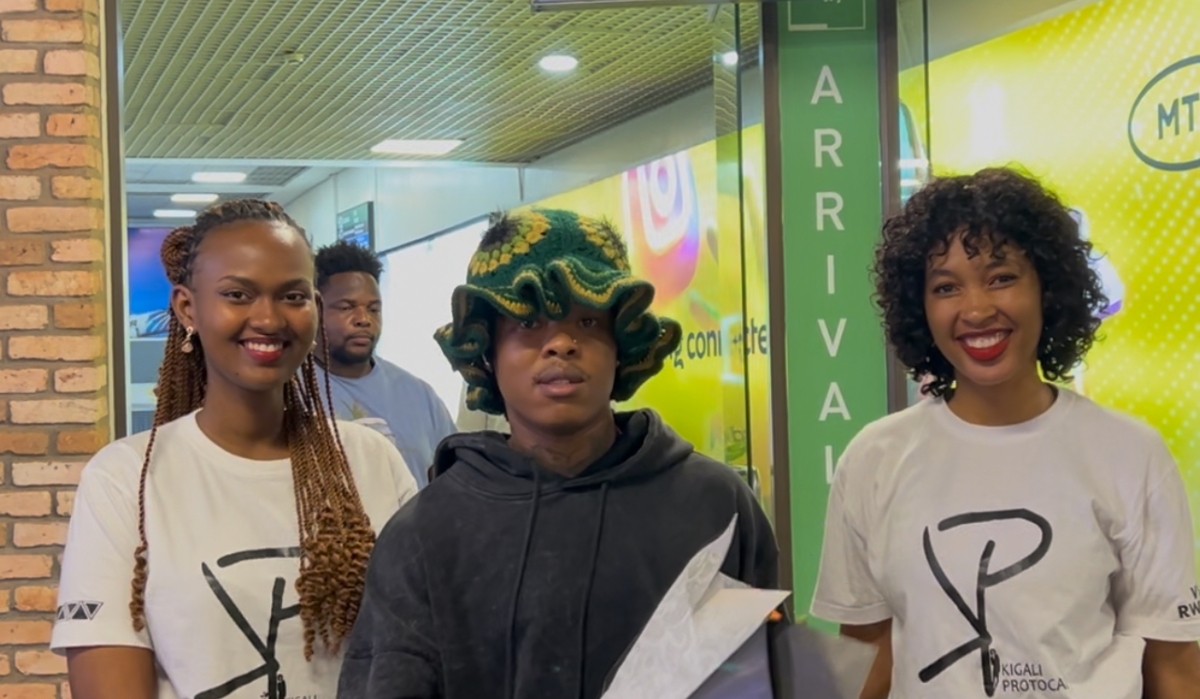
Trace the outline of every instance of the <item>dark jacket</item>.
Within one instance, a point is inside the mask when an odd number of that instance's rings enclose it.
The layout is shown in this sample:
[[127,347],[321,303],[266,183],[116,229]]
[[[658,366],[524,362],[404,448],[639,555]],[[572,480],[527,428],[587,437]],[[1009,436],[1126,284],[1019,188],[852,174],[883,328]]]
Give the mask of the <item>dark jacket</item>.
[[777,586],[777,548],[768,521],[749,489],[731,468],[697,453],[650,410],[617,415],[622,432],[612,449],[577,477],[567,479],[548,472],[509,447],[503,436],[487,432],[452,435],[439,447],[432,483],[393,517],[380,534],[368,570],[365,596],[348,647],[337,694],[342,699],[596,699],[675,578],[698,550],[718,537],[737,513],[739,527],[721,571],[755,587]]

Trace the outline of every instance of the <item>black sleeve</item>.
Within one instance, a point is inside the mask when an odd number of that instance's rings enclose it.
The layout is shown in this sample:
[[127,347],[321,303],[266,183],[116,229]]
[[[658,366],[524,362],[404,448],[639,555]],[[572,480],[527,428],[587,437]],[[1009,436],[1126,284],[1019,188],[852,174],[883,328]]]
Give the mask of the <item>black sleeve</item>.
[[414,500],[397,513],[380,534],[368,566],[365,591],[359,614],[350,636],[338,685],[337,699],[441,699],[440,658],[433,631],[434,627],[422,552],[415,529]]
[[777,543],[770,523],[765,513],[750,489],[741,482],[738,497],[738,523],[737,542],[740,555],[738,579],[756,588],[765,589],[779,589],[779,553]]

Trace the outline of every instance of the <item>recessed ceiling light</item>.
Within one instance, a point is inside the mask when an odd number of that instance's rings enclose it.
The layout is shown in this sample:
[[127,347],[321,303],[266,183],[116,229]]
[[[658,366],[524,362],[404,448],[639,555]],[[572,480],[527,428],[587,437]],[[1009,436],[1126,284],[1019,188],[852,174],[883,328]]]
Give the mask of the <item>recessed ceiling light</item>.
[[575,57],[563,54],[551,54],[543,57],[539,62],[539,66],[544,70],[551,72],[566,72],[574,69],[578,66],[578,61]]
[[721,60],[723,64],[728,67],[732,67],[738,64],[739,57],[737,51],[729,51],[722,54]]
[[179,204],[209,204],[215,202],[220,196],[216,194],[194,193],[179,193],[171,196],[171,202]]
[[194,218],[197,213],[196,211],[187,209],[156,209],[153,214],[155,218]]
[[233,184],[245,182],[247,174],[243,172],[195,172],[192,177],[192,181],[198,183],[212,183]]
[[402,155],[424,155],[435,156],[444,155],[454,150],[462,144],[463,140],[417,140],[389,139],[381,142],[372,147],[371,152],[379,154]]

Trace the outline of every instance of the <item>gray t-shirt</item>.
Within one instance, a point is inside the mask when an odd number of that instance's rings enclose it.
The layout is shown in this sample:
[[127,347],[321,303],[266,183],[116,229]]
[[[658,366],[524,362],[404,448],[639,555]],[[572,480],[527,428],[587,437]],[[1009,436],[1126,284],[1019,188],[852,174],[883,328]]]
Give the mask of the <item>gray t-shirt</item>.
[[419,487],[428,485],[428,468],[432,465],[435,450],[442,439],[456,431],[455,425],[446,407],[427,383],[409,372],[390,362],[376,357],[374,367],[366,376],[355,379],[329,375],[334,410],[337,418],[365,425],[381,432],[391,440],[402,454]]

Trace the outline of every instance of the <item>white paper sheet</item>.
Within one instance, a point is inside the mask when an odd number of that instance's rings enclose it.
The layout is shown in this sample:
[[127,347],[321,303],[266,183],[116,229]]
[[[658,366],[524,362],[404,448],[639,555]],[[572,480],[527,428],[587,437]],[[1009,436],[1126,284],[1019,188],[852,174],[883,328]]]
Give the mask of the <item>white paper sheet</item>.
[[720,573],[720,568],[727,554],[736,529],[736,514],[723,534],[696,554],[668,591],[620,667],[603,699],[686,699],[763,624],[767,616],[788,597],[789,592],[752,589]]

